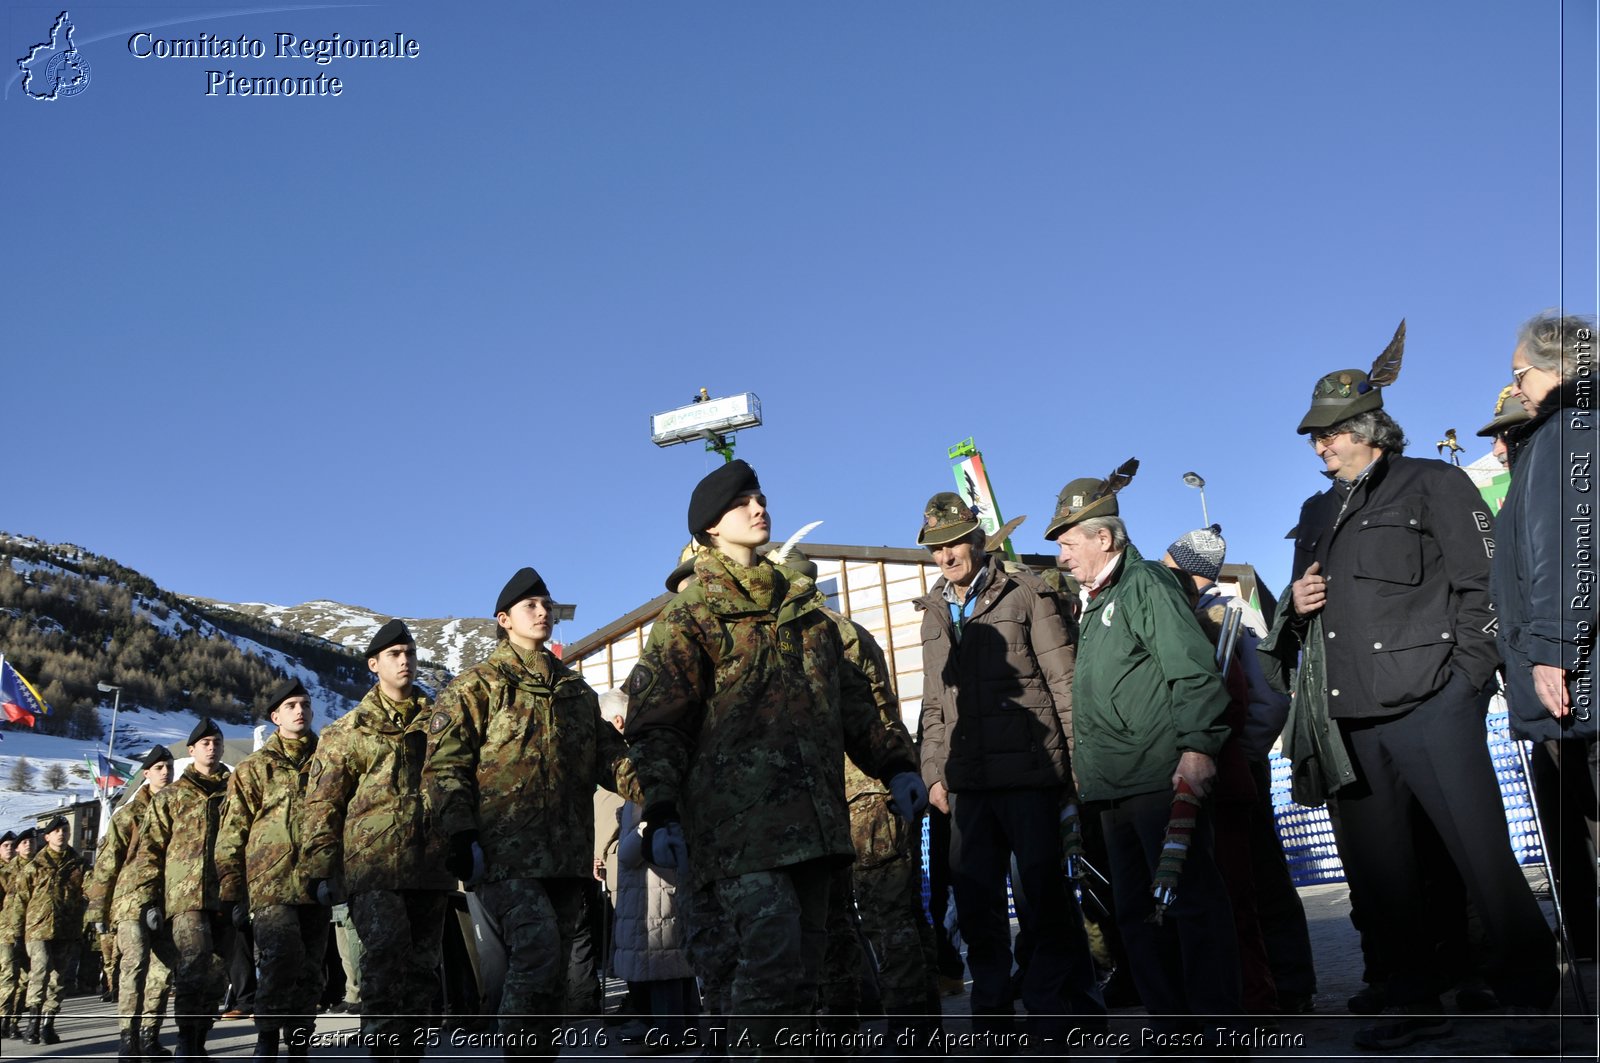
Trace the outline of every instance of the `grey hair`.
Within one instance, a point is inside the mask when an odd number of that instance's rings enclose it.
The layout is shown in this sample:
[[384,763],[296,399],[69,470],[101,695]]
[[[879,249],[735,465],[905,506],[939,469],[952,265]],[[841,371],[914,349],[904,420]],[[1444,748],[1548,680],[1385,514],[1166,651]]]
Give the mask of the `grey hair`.
[[1340,422],[1328,431],[1349,433],[1358,441],[1377,448],[1392,455],[1402,455],[1408,441],[1399,425],[1382,408],[1364,412]]
[[[1590,375],[1593,371],[1594,353],[1593,348],[1594,320],[1580,315],[1562,315],[1555,310],[1539,313],[1523,325],[1518,333],[1517,344],[1531,366],[1556,374],[1564,384],[1569,384],[1582,375]],[[1584,366],[1589,367],[1587,372],[1581,371]]]
[[1076,525],[1080,529],[1087,535],[1096,535],[1101,529],[1110,532],[1112,542],[1112,551],[1117,552],[1124,550],[1130,543],[1125,523],[1119,516],[1109,515],[1084,519]]

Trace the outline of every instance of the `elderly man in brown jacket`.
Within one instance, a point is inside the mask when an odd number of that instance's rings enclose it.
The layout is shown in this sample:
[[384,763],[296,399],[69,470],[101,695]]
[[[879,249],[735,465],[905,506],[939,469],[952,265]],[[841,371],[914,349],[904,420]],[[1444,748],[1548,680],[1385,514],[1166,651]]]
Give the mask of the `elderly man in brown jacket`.
[[1022,932],[1034,945],[1024,967],[1021,991],[1031,1036],[1063,1037],[1069,1014],[1100,1023],[1104,1014],[1078,906],[1063,877],[1063,833],[1075,829],[1077,814],[1070,767],[1071,703],[1075,633],[1055,596],[1033,572],[986,554],[976,512],[954,493],[942,492],[929,499],[918,541],[929,549],[943,576],[917,605],[923,612],[922,635],[924,670],[921,765],[931,804],[952,815],[950,862],[958,919],[973,980],[971,1007],[974,1032],[1005,1034],[1013,1027],[1012,950],[1006,899],[1006,876],[1015,862],[1013,885]]

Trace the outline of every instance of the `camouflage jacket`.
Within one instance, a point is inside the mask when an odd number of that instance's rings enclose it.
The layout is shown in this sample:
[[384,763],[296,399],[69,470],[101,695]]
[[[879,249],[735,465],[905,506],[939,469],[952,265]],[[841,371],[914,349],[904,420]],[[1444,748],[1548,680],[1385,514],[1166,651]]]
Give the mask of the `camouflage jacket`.
[[161,906],[168,918],[189,911],[222,911],[214,855],[229,773],[227,765],[219,765],[216,775],[204,776],[191,764],[179,777],[151,799],[139,827],[140,840],[118,880],[118,891],[127,891],[129,901],[137,911],[153,904]]
[[322,879],[340,879],[347,894],[376,890],[453,889],[457,883],[444,868],[445,840],[428,820],[422,779],[432,702],[418,689],[413,714],[387,700],[376,685],[351,712],[324,730],[310,767],[309,786],[302,821],[308,829],[302,846],[301,875],[308,885]]
[[915,766],[906,733],[884,727],[862,671],[845,659],[841,636],[812,580],[762,561],[744,569],[714,550],[701,552],[695,566],[696,582],[672,599],[654,625],[645,651],[626,682],[631,701],[626,733],[646,810],[672,802],[683,820],[695,889],[721,878],[828,857],[847,862],[853,857],[842,773],[846,753],[871,775],[886,780]]
[[317,902],[299,868],[303,831],[303,810],[311,759],[318,745],[315,734],[291,744],[276,732],[256,751],[241,761],[229,778],[226,803],[216,845],[216,863],[221,901],[227,904],[246,899],[252,912],[271,905],[313,904]]
[[21,940],[21,909],[16,900],[16,892],[12,885],[27,861],[15,855],[12,859],[0,865],[0,895],[4,896],[0,903],[0,942],[12,942]]
[[13,877],[7,894],[14,894],[13,918],[20,926],[25,941],[42,941],[80,938],[83,934],[85,902],[83,886],[85,863],[72,846],[66,846],[58,854],[47,846],[36,853]]
[[130,864],[130,857],[138,844],[142,819],[154,794],[148,787],[141,787],[126,803],[113,814],[98,849],[87,891],[89,903],[86,918],[90,921],[120,922],[139,918],[139,909],[131,901],[130,891],[117,889],[123,872]]
[[543,668],[533,668],[510,642],[503,640],[487,660],[461,674],[442,694],[429,725],[427,779],[434,820],[447,837],[466,830],[478,830],[489,882],[512,878],[591,877],[595,830],[593,796],[597,785],[616,791],[619,771],[632,776],[622,736],[600,714],[597,695],[580,676],[541,650]]
[[[834,610],[824,607],[839,628],[845,659],[856,665],[867,678],[878,714],[884,725],[903,734],[908,743],[912,740],[900,716],[898,700],[885,654],[870,632]],[[846,755],[845,762],[845,790],[847,799],[854,803],[858,797],[871,794],[887,795],[890,791],[886,784],[869,776]]]

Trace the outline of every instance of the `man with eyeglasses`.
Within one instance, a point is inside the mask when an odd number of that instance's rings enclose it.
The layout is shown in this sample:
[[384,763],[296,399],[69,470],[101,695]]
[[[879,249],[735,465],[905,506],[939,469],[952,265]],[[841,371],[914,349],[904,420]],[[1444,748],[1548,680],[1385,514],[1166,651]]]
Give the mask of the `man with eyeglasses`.
[[1552,936],[1512,853],[1499,789],[1485,742],[1484,713],[1498,659],[1488,587],[1494,524],[1485,502],[1465,472],[1440,460],[1404,458],[1405,434],[1382,408],[1382,389],[1398,375],[1405,333],[1404,321],[1369,373],[1346,369],[1320,378],[1301,424],[1333,485],[1304,502],[1297,527],[1286,641],[1293,649],[1319,651],[1325,663],[1327,714],[1351,768],[1334,796],[1340,853],[1353,896],[1361,896],[1380,966],[1390,972],[1386,1002],[1401,1015],[1357,1031],[1356,1048],[1388,1052],[1451,1031],[1440,1013],[1438,972],[1432,969],[1423,873],[1412,843],[1412,811],[1420,806],[1445,841],[1485,929],[1488,973],[1502,1005],[1543,1009],[1559,988]]

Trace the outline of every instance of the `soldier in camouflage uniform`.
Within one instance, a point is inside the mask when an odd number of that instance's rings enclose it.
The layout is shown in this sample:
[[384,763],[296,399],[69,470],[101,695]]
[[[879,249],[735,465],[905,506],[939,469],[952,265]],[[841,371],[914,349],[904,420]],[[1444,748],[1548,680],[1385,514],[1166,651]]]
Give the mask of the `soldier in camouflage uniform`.
[[300,850],[304,829],[302,813],[311,758],[318,744],[311,728],[312,705],[306,689],[296,677],[283,679],[266,696],[267,713],[277,729],[262,747],[240,762],[229,779],[226,804],[216,848],[220,895],[238,931],[253,927],[258,981],[254,1011],[257,1031],[256,1060],[275,1059],[281,1031],[291,1058],[306,1055],[325,976],[324,963],[330,924],[328,909],[318,902],[300,871]]
[[204,1045],[227,985],[225,960],[233,946],[234,928],[222,909],[214,852],[229,772],[222,760],[222,734],[210,718],[202,718],[186,740],[192,761],[177,780],[152,798],[140,828],[140,841],[117,885],[128,890],[153,938],[151,947],[173,971],[179,1059],[205,1058]]
[[169,784],[173,758],[167,747],[158,744],[149,751],[142,764],[144,783],[112,816],[97,854],[88,889],[88,918],[117,941],[121,959],[118,998],[122,1026],[117,1063],[131,1063],[144,1055],[152,1058],[169,1054],[157,1040],[169,997],[171,970],[151,949],[150,935],[130,887],[131,875],[123,877],[139,844],[142,820],[153,797]]
[[[838,894],[853,904],[859,916],[859,926],[876,959],[879,994],[885,1014],[891,1018],[891,1035],[907,1029],[920,1045],[937,1026],[940,1009],[934,935],[922,904],[920,832],[890,807],[890,790],[845,756],[845,786],[855,860]],[[887,659],[872,634],[835,610],[824,607],[841,633],[845,658],[860,668],[867,678],[883,725],[910,737],[902,721]],[[847,917],[830,924],[830,938],[848,934],[846,942],[830,941],[822,998],[831,1011],[844,1015],[859,995],[861,962],[854,921]],[[783,565],[815,581],[818,568],[799,551],[791,550]]]
[[560,1048],[552,1036],[565,1006],[567,966],[594,850],[593,796],[596,786],[619,790],[619,772],[629,766],[622,737],[601,716],[595,691],[545,649],[556,613],[544,582],[533,568],[521,568],[504,587],[494,609],[502,640],[487,660],[462,674],[443,693],[429,725],[428,793],[440,828],[450,837],[449,870],[475,890],[507,952],[507,968],[499,1011],[506,1058],[556,1055]]
[[64,980],[72,968],[81,939],[85,901],[83,889],[85,862],[66,841],[68,822],[59,815],[39,829],[47,845],[14,875],[8,892],[13,894],[22,922],[30,966],[27,1004],[30,1014],[26,1038],[29,1044],[58,1044],[61,1039],[54,1029],[55,1017],[61,1006]]
[[688,869],[694,890],[711,886],[739,941],[739,960],[732,987],[732,1006],[757,1044],[770,1046],[785,1017],[812,1014],[825,944],[829,877],[853,858],[843,780],[844,753],[890,784],[898,807],[919,815],[926,797],[906,737],[882,725],[862,671],[844,659],[840,632],[822,610],[823,598],[808,578],[779,570],[755,554],[770,538],[770,523],[756,473],[742,461],[731,461],[702,480],[690,500],[688,530],[706,547],[695,561],[696,581],[668,604],[626,686],[633,709],[626,726],[645,809],[647,850],[657,865]]
[[440,961],[448,893],[457,879],[445,868],[446,849],[425,808],[423,779],[431,701],[413,682],[417,667],[415,641],[402,621],[389,620],[367,646],[367,665],[379,680],[357,707],[324,730],[311,763],[301,873],[321,901],[330,904],[347,895],[350,917],[363,948],[361,975],[362,1027],[375,1058],[421,1058],[420,1034],[432,1021],[430,1015],[439,986],[436,970]]
[[0,838],[0,1038],[21,1034],[16,1022],[16,1013],[23,1003],[15,999],[19,982],[13,937],[8,929],[11,923],[8,904],[9,885],[12,875],[22,867],[28,857],[17,855],[18,835],[8,830]]

